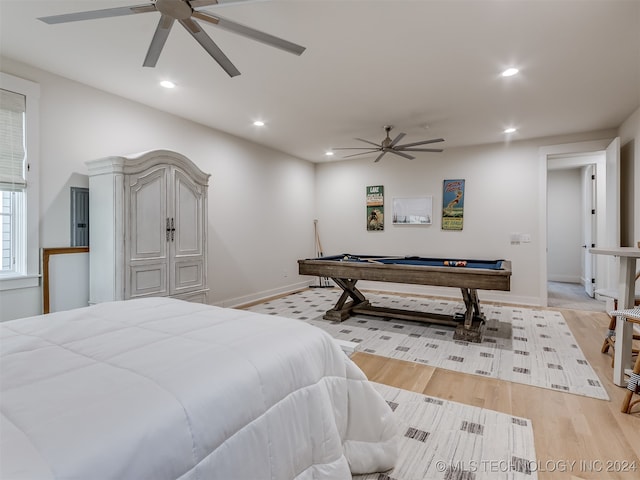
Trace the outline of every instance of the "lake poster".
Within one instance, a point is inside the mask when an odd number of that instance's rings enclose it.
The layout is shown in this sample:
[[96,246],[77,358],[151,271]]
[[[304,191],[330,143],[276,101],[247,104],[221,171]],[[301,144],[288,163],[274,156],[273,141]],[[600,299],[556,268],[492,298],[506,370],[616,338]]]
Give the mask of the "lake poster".
[[465,179],[457,179],[455,180],[444,180],[443,189],[442,230],[463,230],[464,196]]

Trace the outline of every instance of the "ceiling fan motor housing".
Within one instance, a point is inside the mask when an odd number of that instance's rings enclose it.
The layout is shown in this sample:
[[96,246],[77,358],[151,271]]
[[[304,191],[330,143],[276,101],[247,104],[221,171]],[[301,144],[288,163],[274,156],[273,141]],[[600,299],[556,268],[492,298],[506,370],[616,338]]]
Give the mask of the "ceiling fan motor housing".
[[389,148],[391,145],[392,141],[389,135],[390,132],[393,127],[394,126],[386,125],[385,124],[384,129],[386,133],[386,137],[382,142],[381,144],[382,148]]
[[156,9],[163,14],[171,17],[177,20],[185,20],[191,17],[193,11],[190,5],[186,1],[180,0],[156,0],[155,5]]

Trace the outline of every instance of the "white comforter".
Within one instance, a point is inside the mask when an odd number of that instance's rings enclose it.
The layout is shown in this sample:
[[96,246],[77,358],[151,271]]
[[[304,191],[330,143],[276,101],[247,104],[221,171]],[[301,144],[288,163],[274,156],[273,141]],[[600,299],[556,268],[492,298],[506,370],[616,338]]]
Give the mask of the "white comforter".
[[396,456],[396,429],[390,408],[327,334],[302,322],[284,318],[159,298],[99,304],[92,307],[1,323],[1,372],[0,477],[4,480],[24,479],[107,480],[215,479],[234,480],[285,479],[350,479],[352,474],[386,470],[393,466]]

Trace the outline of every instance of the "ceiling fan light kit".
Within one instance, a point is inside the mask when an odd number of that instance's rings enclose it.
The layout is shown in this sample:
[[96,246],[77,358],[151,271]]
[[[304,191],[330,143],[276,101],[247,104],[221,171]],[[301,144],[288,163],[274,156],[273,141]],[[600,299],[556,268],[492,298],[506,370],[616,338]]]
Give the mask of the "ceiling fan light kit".
[[356,140],[372,145],[372,147],[355,147],[335,148],[332,150],[368,150],[366,151],[345,156],[342,158],[348,158],[357,156],[368,155],[377,152],[381,152],[373,162],[379,162],[386,153],[390,153],[412,160],[416,158],[407,152],[442,152],[444,149],[426,148],[414,148],[424,145],[434,143],[443,142],[444,138],[439,138],[410,143],[404,144],[398,144],[401,139],[407,134],[399,133],[393,140],[389,135],[394,126],[384,125],[386,136],[380,144],[375,143],[361,138],[356,138]]
[[38,19],[48,24],[55,24],[152,12],[159,12],[161,15],[143,63],[144,67],[155,67],[173,25],[177,20],[189,33],[226,72],[231,78],[241,73],[205,31],[200,26],[196,19],[201,20],[231,32],[296,55],[301,55],[306,48],[283,39],[224,18],[219,15],[196,9],[218,4],[218,0],[155,0],[148,4],[128,6],[43,17]]

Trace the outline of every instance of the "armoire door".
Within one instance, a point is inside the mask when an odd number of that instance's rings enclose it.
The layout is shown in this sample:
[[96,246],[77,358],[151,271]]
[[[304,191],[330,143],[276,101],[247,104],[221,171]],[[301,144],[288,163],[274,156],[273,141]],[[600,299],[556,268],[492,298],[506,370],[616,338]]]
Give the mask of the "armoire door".
[[129,227],[126,232],[127,238],[127,260],[129,264],[126,285],[127,298],[134,298],[140,296],[164,296],[169,294],[168,275],[169,242],[171,233],[171,226],[167,203],[168,193],[168,178],[170,174],[170,167],[160,166],[139,174],[129,176],[128,195],[124,196],[129,201],[128,215]]
[[203,214],[204,191],[202,186],[195,183],[188,175],[178,168],[172,170],[170,193],[171,231],[170,245],[169,272],[170,291],[172,295],[205,287],[205,264],[203,238],[204,219]]

